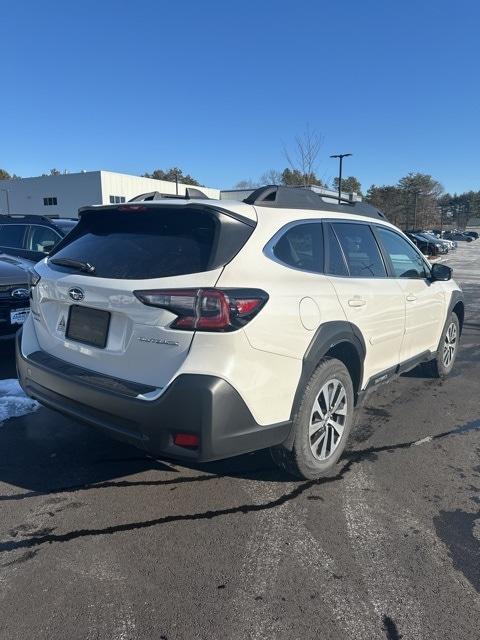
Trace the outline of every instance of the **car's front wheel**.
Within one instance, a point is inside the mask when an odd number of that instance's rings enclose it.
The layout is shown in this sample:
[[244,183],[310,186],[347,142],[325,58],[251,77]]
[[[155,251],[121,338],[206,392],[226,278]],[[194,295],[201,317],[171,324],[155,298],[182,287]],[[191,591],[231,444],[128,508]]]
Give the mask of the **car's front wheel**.
[[281,445],[271,449],[273,460],[282,468],[292,475],[306,479],[315,479],[328,474],[333,470],[343,451],[352,426],[354,407],[354,394],[352,381],[348,370],[343,363],[335,359],[325,359],[318,366],[305,387],[292,423],[293,437],[286,445]]

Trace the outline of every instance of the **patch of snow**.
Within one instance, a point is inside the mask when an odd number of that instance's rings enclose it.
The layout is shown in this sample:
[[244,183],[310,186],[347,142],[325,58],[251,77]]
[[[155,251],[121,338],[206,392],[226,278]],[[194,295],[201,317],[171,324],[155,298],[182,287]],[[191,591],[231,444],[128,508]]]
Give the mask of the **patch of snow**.
[[0,427],[5,420],[10,418],[19,417],[27,414],[36,411],[40,405],[34,400],[27,397],[24,393],[16,379],[0,380]]
[[433,439],[433,437],[432,436],[428,436],[424,438],[417,441],[413,442],[411,446],[418,446],[432,441]]

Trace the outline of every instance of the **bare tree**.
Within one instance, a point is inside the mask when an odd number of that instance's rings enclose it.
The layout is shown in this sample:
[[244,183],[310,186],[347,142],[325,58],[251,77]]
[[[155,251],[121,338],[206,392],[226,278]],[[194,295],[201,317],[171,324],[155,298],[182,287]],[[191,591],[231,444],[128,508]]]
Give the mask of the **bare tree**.
[[269,185],[280,185],[282,182],[282,173],[274,169],[270,169],[261,175],[260,181],[262,184]]
[[250,179],[246,180],[242,180],[236,183],[233,188],[236,189],[245,189],[245,190],[258,188],[257,187],[259,186],[258,182],[257,182]]
[[284,153],[287,161],[293,171],[297,171],[301,173],[303,177],[305,186],[316,181],[315,173],[317,164],[317,160],[323,141],[321,136],[307,124],[306,129],[303,134],[295,136],[293,150],[289,151],[284,146]]

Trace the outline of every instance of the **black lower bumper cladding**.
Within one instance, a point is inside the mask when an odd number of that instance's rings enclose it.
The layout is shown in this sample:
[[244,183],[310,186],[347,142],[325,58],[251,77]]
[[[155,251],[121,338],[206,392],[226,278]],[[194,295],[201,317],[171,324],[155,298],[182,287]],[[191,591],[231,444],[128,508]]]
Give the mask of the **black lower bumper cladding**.
[[[16,338],[16,359],[19,381],[26,394],[48,407],[108,432],[111,436],[139,447],[154,455],[186,460],[209,461],[225,458],[280,444],[287,438],[291,425],[290,421],[266,426],[259,425],[236,390],[224,379],[210,375],[184,374],[175,379],[159,398],[151,401],[137,398],[138,394],[152,389],[143,386],[94,373],[61,360],[41,351],[34,352],[27,357],[23,356],[20,348],[21,336],[20,331]],[[176,433],[196,434],[199,438],[199,447],[195,449],[175,446],[173,438]]]

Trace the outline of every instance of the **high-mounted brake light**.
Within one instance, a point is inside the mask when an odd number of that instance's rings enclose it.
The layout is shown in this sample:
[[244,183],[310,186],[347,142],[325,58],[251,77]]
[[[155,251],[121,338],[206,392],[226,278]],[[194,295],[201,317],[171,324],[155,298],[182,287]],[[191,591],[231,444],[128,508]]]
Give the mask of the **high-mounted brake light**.
[[144,211],[148,209],[148,207],[144,205],[125,205],[127,206],[122,206],[118,207],[118,211],[124,211],[133,212]]
[[260,310],[268,300],[268,293],[258,289],[188,289],[170,290],[149,290],[135,291],[134,295],[145,305],[166,309],[178,316],[170,326],[175,329],[225,332],[239,329],[250,321]]

